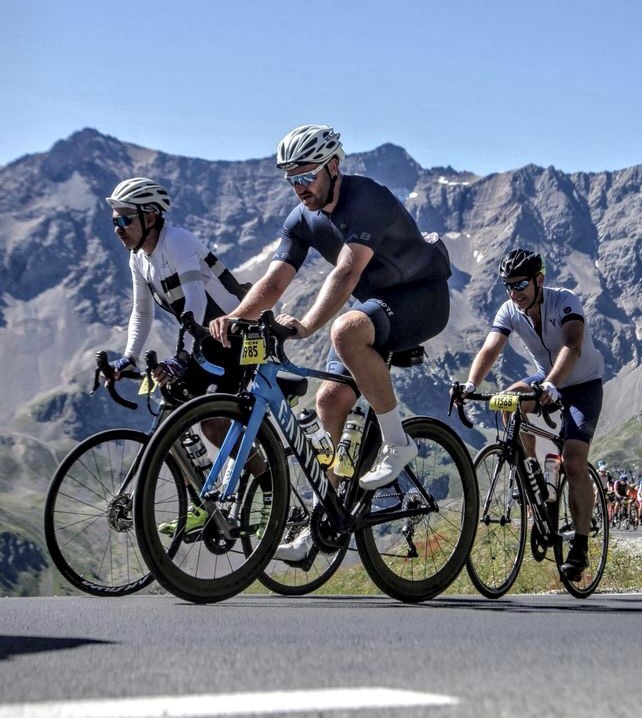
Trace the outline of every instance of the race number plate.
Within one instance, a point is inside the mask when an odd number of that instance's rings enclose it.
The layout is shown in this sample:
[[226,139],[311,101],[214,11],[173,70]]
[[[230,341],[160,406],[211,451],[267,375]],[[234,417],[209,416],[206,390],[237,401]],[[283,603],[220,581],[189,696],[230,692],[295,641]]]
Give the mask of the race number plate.
[[142,379],[138,391],[138,395],[145,395],[152,394],[156,389],[158,385],[156,381],[152,377],[151,386],[150,390],[150,384],[147,375]]
[[264,338],[251,338],[246,336],[244,338],[240,360],[240,365],[252,365],[261,364],[266,362],[266,347]]
[[513,394],[497,394],[492,396],[489,402],[489,406],[491,410],[497,411],[516,412],[518,405],[518,396]]

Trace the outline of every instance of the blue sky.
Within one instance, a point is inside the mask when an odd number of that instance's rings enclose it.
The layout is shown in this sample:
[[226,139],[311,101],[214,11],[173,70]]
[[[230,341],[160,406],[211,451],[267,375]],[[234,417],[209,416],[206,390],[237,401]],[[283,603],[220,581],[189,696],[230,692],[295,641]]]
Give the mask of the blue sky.
[[484,175],[529,164],[552,165],[566,172],[611,170],[642,164],[642,4],[628,0],[540,0],[533,2],[486,0],[413,0],[348,0],[329,2],[191,0],[146,2],[46,0],[2,0],[3,39],[0,48],[0,166],[26,153],[47,151],[55,141],[85,127],[164,152],[214,160],[241,160],[272,155],[281,136],[300,123],[325,123],[341,132],[346,152],[370,150],[388,141],[404,147],[424,168],[446,165]]

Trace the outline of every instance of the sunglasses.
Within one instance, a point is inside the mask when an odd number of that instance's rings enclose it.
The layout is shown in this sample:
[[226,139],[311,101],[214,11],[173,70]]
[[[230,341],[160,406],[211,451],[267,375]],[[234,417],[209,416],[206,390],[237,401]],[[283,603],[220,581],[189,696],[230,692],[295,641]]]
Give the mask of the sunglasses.
[[116,217],[112,217],[112,222],[114,226],[119,228],[124,229],[131,225],[138,216],[138,214],[133,214],[131,215],[120,215]]
[[521,280],[514,282],[510,282],[502,280],[502,282],[507,292],[516,291],[522,291],[527,288],[533,277]]
[[301,186],[305,187],[312,183],[317,177],[320,171],[327,165],[331,157],[314,170],[304,173],[292,176],[285,174],[284,177],[292,187]]

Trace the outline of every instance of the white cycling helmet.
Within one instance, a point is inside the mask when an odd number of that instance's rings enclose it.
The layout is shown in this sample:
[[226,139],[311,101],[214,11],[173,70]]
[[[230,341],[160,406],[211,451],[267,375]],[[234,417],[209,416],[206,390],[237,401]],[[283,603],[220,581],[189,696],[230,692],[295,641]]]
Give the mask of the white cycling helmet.
[[313,163],[322,163],[336,155],[340,161],[344,159],[345,153],[339,140],[341,134],[334,131],[331,127],[324,125],[304,125],[294,129],[281,140],[277,149],[277,168],[287,171],[302,165]]
[[153,212],[161,215],[170,208],[170,198],[166,189],[151,179],[139,177],[124,180],[117,185],[110,196],[105,199],[113,209],[136,208],[143,212]]

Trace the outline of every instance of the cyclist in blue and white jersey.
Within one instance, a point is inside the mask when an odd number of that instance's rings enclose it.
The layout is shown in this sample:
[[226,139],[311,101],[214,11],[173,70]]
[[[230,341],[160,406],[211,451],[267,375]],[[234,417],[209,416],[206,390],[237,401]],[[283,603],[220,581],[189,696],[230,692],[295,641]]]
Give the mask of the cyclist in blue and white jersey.
[[[187,230],[166,224],[164,214],[170,208],[170,198],[166,189],[150,178],[137,177],[122,180],[106,199],[111,208],[114,231],[130,254],[129,259],[133,290],[133,304],[128,326],[127,343],[122,357],[112,363],[118,379],[119,372],[136,365],[152,327],[156,303],[179,319],[183,312],[191,310],[197,323],[206,324],[213,318],[234,310],[246,291],[206,246]],[[153,374],[157,382],[172,392],[172,385],[179,381],[188,389],[188,396],[205,393],[214,378],[201,369],[193,358],[186,351],[161,361]],[[241,376],[239,361],[240,346],[228,350],[212,340],[206,348],[208,360],[225,368],[225,375],[216,379],[217,391],[238,392]],[[203,525],[207,517],[205,510],[191,507],[187,520],[186,532],[197,530]],[[215,426],[211,424],[203,427],[213,441]],[[177,522],[169,522],[162,531],[171,533]],[[186,349],[190,347],[191,339],[186,337]]]
[[[377,415],[384,441],[383,460],[359,481],[364,488],[373,490],[391,483],[418,452],[415,443],[404,433],[390,375],[384,359],[389,352],[411,348],[441,333],[449,317],[448,277],[451,273],[447,250],[437,235],[423,236],[403,204],[385,187],[366,177],[341,174],[340,163],[345,156],[338,133],[326,125],[304,125],[289,132],[277,147],[277,165],[301,202],[286,218],[279,245],[265,276],[255,284],[234,314],[251,319],[275,305],[302,266],[311,249],[320,253],[333,266],[315,301],[301,320],[282,314],[279,320],[297,329],[296,339],[303,339],[316,332],[339,313],[349,299],[354,299],[348,311],[334,320],[331,330],[332,347],[327,360],[328,370],[351,375]],[[349,386],[325,381],[317,393],[317,411],[335,443],[339,440],[346,416],[358,397]],[[229,318],[220,318],[209,324],[212,335],[226,344]],[[280,547],[277,558],[302,559],[310,542],[307,534],[286,557]],[[336,486],[336,477],[329,476]]]
[[[513,332],[522,339],[535,365],[536,373],[512,385],[509,390],[530,391],[530,384],[538,381],[543,390],[542,405],[562,399],[563,404],[561,437],[565,438],[562,459],[569,482],[570,506],[576,530],[568,556],[561,569],[572,580],[579,580],[588,563],[588,536],[594,503],[594,496],[587,468],[589,448],[601,410],[603,393],[602,382],[604,364],[602,355],[594,346],[579,297],[567,289],[544,286],[545,270],[541,255],[524,249],[516,249],[506,255],[500,265],[499,274],[509,298],[498,310],[484,344],[474,359],[462,395],[462,399],[484,380]],[[523,433],[521,437],[527,455],[535,457],[535,437]]]

